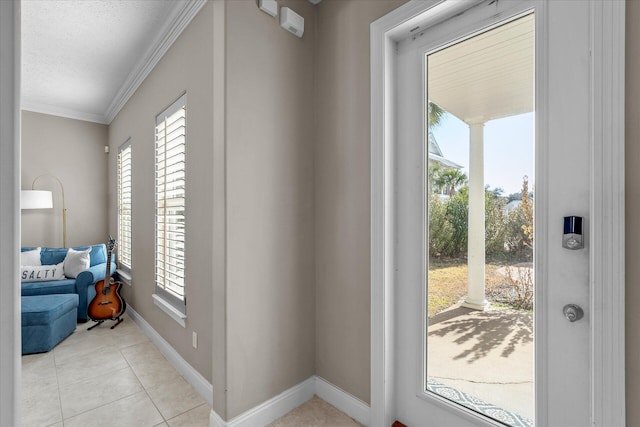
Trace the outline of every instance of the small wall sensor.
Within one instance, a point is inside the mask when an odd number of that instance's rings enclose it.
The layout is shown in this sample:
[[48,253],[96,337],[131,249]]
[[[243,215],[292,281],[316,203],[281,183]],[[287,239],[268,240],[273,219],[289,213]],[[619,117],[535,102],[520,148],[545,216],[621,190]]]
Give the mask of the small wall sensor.
[[290,32],[296,36],[302,38],[304,31],[304,18],[292,10],[286,7],[282,7],[280,13],[280,26],[284,29]]
[[278,4],[276,0],[259,0],[259,9],[268,14],[274,17],[277,16],[278,10]]

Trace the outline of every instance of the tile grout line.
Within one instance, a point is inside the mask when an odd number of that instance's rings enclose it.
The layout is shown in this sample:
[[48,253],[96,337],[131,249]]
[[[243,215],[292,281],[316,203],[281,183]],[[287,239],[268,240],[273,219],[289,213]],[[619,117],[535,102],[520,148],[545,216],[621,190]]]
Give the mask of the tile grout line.
[[[168,424],[169,419],[166,418],[154,400],[150,395],[147,388],[137,375],[134,369],[131,365],[129,361],[126,357],[121,351],[125,348],[133,347],[135,345],[144,344],[142,343],[138,343],[119,349],[123,357],[129,366],[131,370],[136,377],[136,378],[140,383],[145,393],[158,412],[161,416],[165,424]],[[155,344],[149,340],[150,343],[156,348]],[[161,356],[164,358],[164,355]]]
[[[58,367],[55,363],[55,353],[53,353],[55,370],[56,370],[56,378],[58,385],[59,397],[60,405],[60,409],[62,417],[62,423],[64,427],[65,420],[70,420],[81,415],[108,405],[119,401],[139,393],[139,392],[134,393],[124,396],[122,396],[115,400],[106,404],[101,405],[97,407],[85,410],[65,419],[64,414],[62,410],[60,387],[58,379],[57,371]],[[129,369],[137,379],[146,394],[145,388],[126,357],[122,352],[122,348],[117,348],[128,367],[119,370]],[[77,384],[82,382],[84,380],[80,380],[66,385],[72,385]],[[138,344],[133,344],[123,348],[131,347]],[[75,332],[76,332],[79,327],[78,327]]]
[[99,406],[98,407],[86,410],[66,419],[67,421],[89,412],[94,411],[108,405],[112,404],[130,397],[135,395],[136,394],[141,393],[141,391],[125,396],[123,396],[113,401],[103,405]]
[[119,348],[119,351],[129,367],[136,378],[142,387],[142,389],[158,412],[165,423],[167,423],[167,421],[155,402],[149,394],[146,387],[125,355],[122,351],[123,349],[132,347],[136,345],[143,344],[138,342],[138,344],[134,344],[123,348]]
[[[179,413],[170,418],[166,418],[154,400],[149,393],[146,386],[145,386],[141,382],[143,389],[147,395],[154,406],[160,414],[166,424],[171,420],[197,408],[203,405],[208,405],[207,401],[200,405],[198,405],[185,411]],[[178,371],[179,377],[185,379],[179,373]],[[160,385],[156,385],[152,387],[149,388],[153,388],[159,386]]]
[[[166,418],[154,400],[150,395],[146,387],[140,379],[124,354],[121,354],[142,386],[143,389],[156,409],[157,409],[164,421],[167,425],[169,421],[177,417],[185,414],[190,411],[195,409],[203,405],[209,405],[206,401],[202,404],[189,409],[185,411],[181,412],[170,418]],[[159,351],[158,347],[151,340],[147,341],[155,348]],[[180,373],[176,370],[179,377],[186,381],[189,386],[192,387]],[[128,348],[137,345],[146,343],[145,341],[144,343],[140,343],[129,346],[123,348]],[[166,357],[160,352],[161,356],[168,362],[170,363]],[[154,385],[151,389],[160,385]],[[118,350],[122,353],[122,349]]]
[[168,423],[171,419],[172,420],[194,410],[206,405],[206,406],[210,408],[210,407],[206,401],[205,402],[192,408],[182,412],[168,419],[164,419],[166,420],[164,421]]
[[[65,420],[69,420],[78,416],[86,413],[100,408],[119,401],[132,396],[141,392],[142,391],[138,391],[127,395],[121,396],[118,398],[110,402],[93,408],[87,409],[76,414],[70,417],[66,418],[63,417],[63,421]],[[133,373],[133,371],[130,367],[126,367],[126,368],[119,369],[118,371],[123,371],[126,369],[130,369]],[[83,381],[80,381],[75,383],[71,383],[70,385],[76,385]],[[64,427],[64,422],[63,425]]]
[[[160,410],[156,403],[153,399],[149,394],[147,388],[144,384],[140,379],[131,365],[129,361],[123,353],[122,355],[123,357],[126,361],[133,373],[136,377],[140,383],[143,389],[143,390],[153,405],[161,416],[165,424],[167,423],[167,420],[164,415]],[[122,348],[118,350],[122,353]],[[156,426],[158,425],[157,423]]]
[[64,427],[64,414],[62,410],[62,404],[60,387],[58,371],[58,366],[56,362],[56,354],[53,350],[52,352],[52,356],[56,378],[56,383],[58,391],[58,399],[60,415],[60,419],[63,427]]

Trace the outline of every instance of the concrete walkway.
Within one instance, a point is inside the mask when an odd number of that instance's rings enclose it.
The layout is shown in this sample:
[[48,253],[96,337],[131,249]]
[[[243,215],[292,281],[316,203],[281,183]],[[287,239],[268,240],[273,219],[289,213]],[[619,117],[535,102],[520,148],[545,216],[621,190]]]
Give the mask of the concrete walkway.
[[438,382],[454,388],[498,407],[532,420],[534,416],[534,389],[533,384],[534,370],[533,323],[532,313],[504,308],[492,308],[486,311],[477,311],[456,305],[430,318],[428,333],[428,377]]

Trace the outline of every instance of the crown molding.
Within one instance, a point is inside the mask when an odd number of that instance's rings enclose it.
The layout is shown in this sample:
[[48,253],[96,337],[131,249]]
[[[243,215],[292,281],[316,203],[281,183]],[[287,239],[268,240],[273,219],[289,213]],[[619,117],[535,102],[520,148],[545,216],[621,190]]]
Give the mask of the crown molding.
[[164,25],[162,30],[146,53],[133,69],[116,95],[109,106],[105,114],[107,124],[111,123],[115,117],[172,45],[196,15],[206,3],[206,0],[190,0],[192,1],[179,2],[176,7],[172,12]]
[[101,124],[110,124],[105,115],[85,112],[54,105],[39,103],[26,102],[22,101],[21,110],[57,116],[72,119],[98,123]]

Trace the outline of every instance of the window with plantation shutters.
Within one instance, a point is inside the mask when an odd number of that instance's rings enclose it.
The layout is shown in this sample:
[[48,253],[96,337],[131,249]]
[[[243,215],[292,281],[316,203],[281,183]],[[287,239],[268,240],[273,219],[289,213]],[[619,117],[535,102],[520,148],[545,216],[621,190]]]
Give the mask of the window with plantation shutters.
[[155,208],[156,242],[155,254],[156,274],[156,294],[180,312],[185,314],[185,201],[186,163],[186,95],[184,95],[156,118],[155,159],[155,194],[156,204]]
[[118,269],[126,273],[131,274],[132,234],[132,154],[131,143],[130,139],[119,147],[117,159],[117,186],[118,216],[118,249],[117,253],[118,261]]

